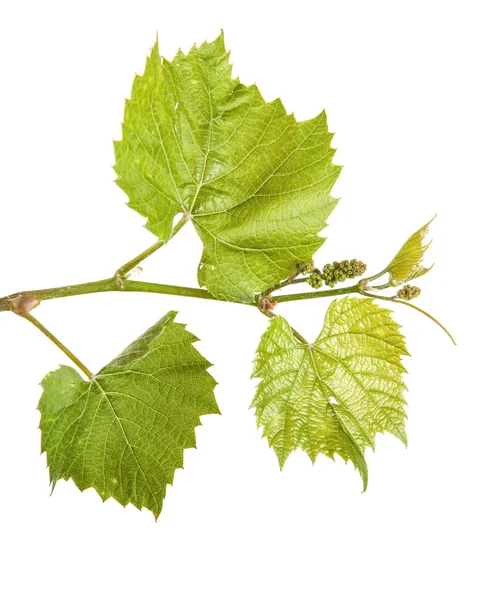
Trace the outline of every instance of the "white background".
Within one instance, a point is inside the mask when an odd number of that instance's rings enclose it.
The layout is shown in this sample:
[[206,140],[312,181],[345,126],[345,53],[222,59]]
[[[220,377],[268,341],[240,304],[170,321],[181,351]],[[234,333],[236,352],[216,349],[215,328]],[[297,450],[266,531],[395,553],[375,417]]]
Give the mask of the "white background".
[[[45,302],[34,314],[95,371],[171,308],[202,339],[197,348],[212,361],[222,416],[206,416],[197,432],[198,448],[185,453],[185,469],[177,472],[157,524],[150,513],[101,501],[92,489],[81,494],[71,482],[60,482],[50,498],[36,410],[42,376],[68,360],[28,323],[8,313],[0,314],[1,413],[0,466],[0,596],[7,599],[152,598],[209,600],[323,598],[339,599],[484,599],[484,460],[485,400],[483,374],[483,243],[484,167],[483,19],[480,2],[329,2],[214,2],[138,2],[8,2],[0,13],[0,195],[0,294],[109,277],[118,266],[155,242],[114,182],[112,139],[119,139],[124,102],[158,31],[161,53],[168,57],[225,31],[235,70],[245,84],[257,83],[268,101],[280,95],[288,111],[305,120],[326,107],[342,174],[333,192],[342,199],[324,232],[329,238],[317,256],[318,263],[355,257],[366,261],[372,273],[384,266],[408,236],[437,212],[428,262],[437,264],[421,284],[424,290],[417,303],[440,318],[455,335],[459,345],[454,348],[439,328],[410,309],[396,306],[395,319],[403,325],[412,358],[407,360],[409,449],[389,435],[378,437],[376,454],[368,453],[370,477],[366,494],[353,467],[321,456],[314,467],[303,453],[292,454],[282,473],[248,409],[256,382],[250,380],[253,353],[267,322],[255,309],[220,303],[163,296],[104,294]],[[201,244],[187,227],[170,245],[145,262],[143,279],[194,286]],[[326,300],[281,306],[281,311],[305,336],[315,337],[322,325]]]

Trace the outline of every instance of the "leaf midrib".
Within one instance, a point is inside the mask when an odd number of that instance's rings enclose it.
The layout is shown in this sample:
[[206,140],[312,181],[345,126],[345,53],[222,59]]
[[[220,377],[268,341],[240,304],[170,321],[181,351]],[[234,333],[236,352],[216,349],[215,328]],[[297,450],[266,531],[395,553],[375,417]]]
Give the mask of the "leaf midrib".
[[[126,443],[126,447],[130,447],[129,448],[137,465],[138,469],[142,474],[148,486],[149,490],[154,502],[154,506],[158,506],[157,499],[155,493],[154,493],[149,480],[146,474],[142,468],[134,450],[129,440],[120,418],[114,409],[113,405],[110,401],[107,393],[104,389],[95,378],[91,381],[91,386],[93,383],[97,385],[100,391],[103,398],[104,398],[111,410],[115,419],[119,426],[124,438]],[[105,462],[103,460],[103,465]],[[94,417],[93,420],[94,423]]]
[[[342,407],[352,415],[360,430],[369,443],[370,447],[374,449],[374,443],[368,435],[357,418],[352,412],[342,401],[339,394],[325,382],[321,378],[320,374],[317,368],[313,354],[313,350],[317,351],[328,360],[334,361],[342,367],[356,382],[363,391],[365,395],[369,400],[368,394],[352,373],[336,358],[326,354],[315,346],[308,348],[311,358],[316,377],[323,392],[327,396],[329,391],[337,399]],[[331,402],[327,401],[344,432],[350,439],[351,437],[353,443],[356,444],[350,435]]]

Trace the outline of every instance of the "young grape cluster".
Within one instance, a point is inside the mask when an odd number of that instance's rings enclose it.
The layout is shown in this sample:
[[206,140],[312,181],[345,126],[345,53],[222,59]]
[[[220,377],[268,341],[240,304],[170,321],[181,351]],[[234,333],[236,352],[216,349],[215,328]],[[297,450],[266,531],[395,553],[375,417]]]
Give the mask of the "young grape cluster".
[[407,284],[396,293],[396,298],[402,299],[408,301],[412,300],[418,297],[421,292],[421,288]]
[[347,279],[351,279],[362,275],[366,270],[367,266],[362,262],[355,259],[349,260],[344,260],[339,262],[335,261],[331,264],[329,263],[325,265],[321,271],[318,269],[313,269],[306,281],[314,288],[320,288],[324,284],[329,287],[333,287],[338,283],[344,282]]

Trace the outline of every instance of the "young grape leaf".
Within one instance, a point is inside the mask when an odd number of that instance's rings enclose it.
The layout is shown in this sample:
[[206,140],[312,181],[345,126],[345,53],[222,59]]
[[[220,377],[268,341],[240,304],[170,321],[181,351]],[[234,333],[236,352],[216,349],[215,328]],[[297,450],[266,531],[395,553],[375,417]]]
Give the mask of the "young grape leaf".
[[391,317],[390,311],[379,307],[370,299],[346,298],[332,302],[327,312],[322,331],[314,343],[306,345],[296,339],[287,321],[282,317],[273,317],[257,348],[253,377],[261,378],[252,405],[256,410],[257,426],[263,426],[263,434],[275,450],[281,469],[292,450],[301,448],[315,461],[320,452],[332,458],[337,454],[346,461],[351,460],[362,476],[365,491],[368,477],[364,451],[367,446],[374,448],[375,434],[379,432],[389,431],[406,445],[405,420],[405,408],[402,356],[408,354],[399,327]]
[[172,484],[175,470],[183,467],[183,449],[195,447],[195,429],[200,423],[200,415],[220,413],[213,392],[215,381],[207,371],[210,364],[192,345],[198,338],[185,330],[185,325],[173,322],[176,314],[173,310],[147,331],[104,368],[90,381],[86,381],[71,367],[63,366],[47,375],[42,382],[43,391],[38,408],[41,414],[42,452],[46,452],[52,486],[59,480],[72,478],[81,491],[92,486],[104,500],[111,496],[124,506],[131,503],[140,509],[146,506],[157,518],[161,510],[167,484]]
[[335,151],[330,147],[332,136],[328,131],[325,112],[308,121],[298,122],[286,112],[280,100],[265,102],[256,86],[244,86],[231,76],[232,69],[222,34],[213,42],[194,47],[185,55],[180,50],[172,62],[159,58],[158,40],[147,60],[144,76],[135,76],[131,97],[126,103],[121,141],[115,142],[117,183],[129,196],[129,206],[147,218],[146,227],[164,241],[170,237],[175,216],[180,213],[193,224],[203,243],[203,252],[198,273],[199,283],[220,299],[250,302],[256,294],[292,275],[295,264],[309,261],[325,239],[318,237],[337,201],[329,194],[341,170],[331,162]]
[[429,231],[429,227],[434,218],[414,233],[404,244],[388,266],[387,269],[390,275],[390,283],[395,287],[424,275],[431,270],[432,266],[427,268],[422,265],[422,260],[427,249],[431,242],[425,245],[424,240]]

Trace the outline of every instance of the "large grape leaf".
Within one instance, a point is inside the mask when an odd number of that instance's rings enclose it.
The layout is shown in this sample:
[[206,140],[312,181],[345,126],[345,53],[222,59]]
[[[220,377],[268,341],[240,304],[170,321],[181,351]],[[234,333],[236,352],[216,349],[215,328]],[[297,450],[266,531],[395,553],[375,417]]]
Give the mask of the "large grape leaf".
[[231,76],[231,67],[222,34],[213,42],[194,47],[185,55],[180,50],[172,62],[159,58],[158,40],[147,60],[144,75],[135,77],[130,100],[126,101],[121,140],[115,143],[117,183],[129,196],[129,206],[147,218],[146,227],[164,241],[170,237],[175,216],[180,213],[193,224],[204,245],[198,274],[200,283],[222,300],[251,301],[255,295],[292,274],[297,263],[308,261],[324,241],[319,235],[337,201],[329,195],[340,169],[331,162],[335,151],[330,147],[332,136],[328,131],[325,112],[305,122],[297,122],[293,115],[287,114],[280,100],[265,102],[256,86],[244,86]]
[[105,367],[90,381],[86,381],[71,367],[63,366],[47,375],[42,382],[43,392],[38,407],[41,414],[42,451],[46,452],[52,486],[60,479],[72,479],[81,491],[92,486],[104,500],[112,496],[124,506],[130,502],[140,509],[146,506],[157,518],[161,510],[167,484],[172,484],[175,470],[183,466],[183,449],[195,447],[195,427],[199,425],[201,415],[219,412],[213,392],[215,381],[207,371],[210,364],[192,345],[197,338],[185,330],[185,326],[174,322],[176,312],[170,312]]
[[431,242],[425,244],[425,239],[429,231],[429,227],[434,218],[409,237],[389,264],[387,270],[390,276],[390,281],[393,286],[397,286],[422,276],[431,270],[432,267],[423,267],[423,261],[424,255]]
[[304,449],[314,463],[320,452],[332,458],[338,453],[345,461],[351,460],[360,473],[366,490],[368,474],[364,453],[366,446],[374,448],[376,432],[389,431],[406,444],[404,384],[401,377],[405,371],[400,358],[407,353],[403,338],[389,311],[378,306],[370,299],[345,298],[333,302],[328,309],[322,331],[313,344],[304,344],[295,337],[290,326],[282,316],[273,318],[262,338],[256,354],[253,377],[261,378],[252,405],[256,410],[257,423],[276,452],[281,469],[291,452],[298,448]]

